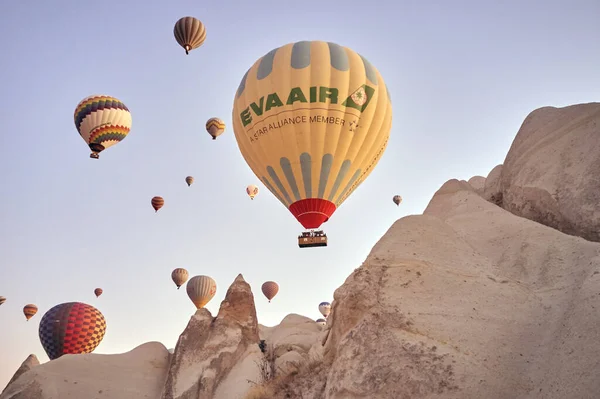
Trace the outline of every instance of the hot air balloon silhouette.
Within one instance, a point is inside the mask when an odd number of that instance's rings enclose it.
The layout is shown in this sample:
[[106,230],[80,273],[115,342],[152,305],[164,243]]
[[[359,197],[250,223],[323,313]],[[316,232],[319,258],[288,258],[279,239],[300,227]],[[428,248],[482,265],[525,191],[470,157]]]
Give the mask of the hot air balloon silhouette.
[[6,298],[6,297],[0,296],[0,304],[1,306],[4,302],[5,304]]
[[249,185],[248,187],[247,185],[246,191],[249,196],[252,201],[259,192],[259,188],[257,186],[253,185]]
[[[233,128],[237,143],[245,160],[256,175],[282,204],[286,207],[305,229],[318,229],[371,173],[387,147],[392,121],[392,108],[388,90],[378,70],[363,57],[350,49],[333,43],[320,41],[300,41],[274,49],[256,61],[243,77],[235,96],[233,107]],[[327,246],[327,236],[320,231],[316,234],[308,233],[298,237],[300,247]]]
[[93,306],[78,302],[70,302],[56,305],[45,313],[40,322],[39,329],[39,337],[42,345],[48,356],[52,360],[58,358],[65,354],[75,354],[90,353],[95,350],[102,340],[105,334],[106,328],[106,322],[101,312]]
[[206,123],[206,129],[210,135],[211,135],[213,140],[214,140],[223,133],[226,127],[224,121],[219,118],[214,117],[209,119]]
[[261,289],[263,293],[270,303],[274,297],[275,297],[279,290],[279,287],[277,283],[273,281],[268,281],[264,283],[263,284],[261,288]]
[[151,204],[155,211],[155,213],[159,211],[158,210],[162,208],[164,204],[164,200],[163,198],[159,196],[152,197]]
[[187,176],[185,180],[188,186],[188,187],[191,186],[192,183],[193,185],[194,179],[192,176]]
[[318,307],[321,314],[326,318],[327,318],[331,311],[331,304],[328,302],[321,302]]
[[393,198],[393,201],[398,207],[399,205],[402,201],[402,197],[399,195],[395,195]]
[[123,102],[113,97],[105,95],[93,95],[84,99],[77,105],[74,115],[74,120],[77,130],[92,152],[89,158],[99,159],[99,153],[123,140],[129,134],[132,123],[132,118],[130,112]]
[[103,294],[103,289],[101,288],[97,288],[94,291],[94,295],[95,293],[96,297],[98,297]]
[[172,271],[171,277],[173,281],[176,285],[179,290],[180,286],[184,284],[188,279],[189,274],[187,270],[183,268],[177,268]]
[[181,18],[175,23],[174,30],[174,36],[179,45],[185,49],[186,55],[188,55],[190,51],[199,47],[203,44],[206,38],[206,30],[203,23],[194,17],[187,16]]
[[28,304],[24,306],[23,311],[23,312],[28,322],[38,311],[38,307],[34,304]]

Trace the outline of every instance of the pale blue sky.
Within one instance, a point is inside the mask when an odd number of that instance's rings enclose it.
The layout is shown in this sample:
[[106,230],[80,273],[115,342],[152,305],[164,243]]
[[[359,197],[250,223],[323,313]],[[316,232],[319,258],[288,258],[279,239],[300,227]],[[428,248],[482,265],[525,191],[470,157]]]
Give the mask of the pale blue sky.
[[[107,333],[96,353],[120,353],[148,341],[159,341],[172,348],[195,309],[183,288],[177,291],[169,276],[174,267],[186,267],[192,275],[207,274],[217,280],[218,292],[208,307],[215,315],[228,287],[239,272],[253,287],[260,324],[275,325],[289,312],[319,318],[318,303],[333,300],[333,292],[361,262],[393,222],[404,215],[422,213],[433,193],[448,179],[484,175],[502,161],[525,115],[537,107],[597,101],[600,86],[599,1],[434,1],[220,1],[125,1],[118,3],[59,1],[0,2],[0,70],[2,78],[0,152],[0,295],[9,298],[0,310],[0,390],[30,352],[47,361],[37,335],[40,318],[54,304],[79,300],[99,307],[108,321]],[[331,239],[329,248],[299,250],[295,237],[303,228],[256,178],[239,153],[231,127],[232,102],[241,77],[256,59],[277,46],[301,40],[326,40],[347,46],[362,54],[381,71],[394,101],[393,125],[388,149],[374,172],[323,226]],[[132,112],[133,124],[130,135],[121,143],[101,154],[100,160],[92,160],[73,123],[73,109],[87,94],[109,94],[122,100]],[[186,57],[171,33],[176,20],[190,14],[206,23],[206,43]],[[205,120],[216,115],[226,120],[228,130],[213,142],[204,129]],[[259,288],[266,279],[280,282],[280,293],[269,305]],[[27,323],[21,309],[27,302],[39,305],[39,313]],[[162,195],[167,203],[157,215],[149,205],[153,195]],[[252,182],[262,189],[255,201],[249,201],[244,188]],[[405,197],[399,209],[391,202],[394,193]],[[197,182],[189,189],[183,179],[192,174]],[[102,287],[105,293],[97,300],[92,289]]]

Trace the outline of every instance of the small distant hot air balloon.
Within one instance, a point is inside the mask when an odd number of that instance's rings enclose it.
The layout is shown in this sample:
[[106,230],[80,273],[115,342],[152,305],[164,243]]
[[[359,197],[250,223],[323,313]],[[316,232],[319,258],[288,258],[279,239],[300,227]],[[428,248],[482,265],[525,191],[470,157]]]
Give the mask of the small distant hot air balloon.
[[331,304],[328,302],[324,302],[320,303],[318,308],[319,308],[320,313],[326,318],[327,318],[331,311]]
[[270,303],[279,290],[279,287],[277,283],[273,281],[268,281],[264,283],[263,284],[261,288],[263,293]]
[[247,194],[249,195],[251,200],[258,194],[259,190],[259,189],[257,186],[253,185],[248,185],[246,189]]
[[123,140],[129,134],[132,123],[132,119],[131,114],[127,107],[119,100],[113,97],[105,95],[92,95],[82,100],[77,106],[75,110],[74,117],[75,125],[79,133],[91,150],[90,158],[99,159],[99,153]]
[[97,288],[94,290],[94,295],[95,293],[96,297],[99,297],[101,294],[102,296],[103,291],[102,288]]
[[56,305],[45,313],[40,322],[38,332],[41,343],[49,358],[53,360],[60,357],[65,354],[80,354],[93,352],[103,339],[106,329],[106,322],[101,312],[93,306],[78,302],[72,302]]
[[206,123],[206,129],[210,135],[211,135],[213,140],[214,140],[223,133],[226,127],[226,126],[223,120],[219,118],[214,117],[209,119]]
[[31,319],[37,312],[38,311],[38,307],[34,304],[28,304],[24,306],[23,311],[27,321]]
[[203,44],[206,38],[206,30],[204,24],[196,18],[189,16],[180,18],[175,24],[174,29],[174,36],[179,45],[185,49],[186,55],[188,55],[190,51],[199,47]]
[[316,320],[316,323],[321,325],[324,326],[325,326],[327,322],[326,319],[320,318]]
[[0,296],[0,305],[2,305],[6,300],[6,298],[2,296]]
[[187,270],[183,268],[177,268],[172,271],[172,272],[171,276],[173,281],[176,285],[178,290],[188,279],[189,274]]
[[189,297],[198,310],[202,308],[214,297],[217,288],[216,283],[211,277],[202,275],[191,277],[186,286],[187,293]]
[[164,203],[164,199],[163,198],[159,196],[156,196],[152,198],[151,202],[152,206],[155,210],[155,212],[156,212],[163,207]]
[[399,205],[402,201],[402,197],[399,195],[395,195],[393,198],[393,201],[398,207]]
[[191,186],[192,183],[193,185],[194,179],[192,176],[188,176],[185,178],[186,184],[187,182],[188,187]]

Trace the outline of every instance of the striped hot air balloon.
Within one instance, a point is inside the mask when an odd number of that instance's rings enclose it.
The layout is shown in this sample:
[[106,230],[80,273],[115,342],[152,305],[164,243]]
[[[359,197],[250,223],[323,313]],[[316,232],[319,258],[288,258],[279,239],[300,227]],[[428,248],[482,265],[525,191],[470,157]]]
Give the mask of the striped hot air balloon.
[[188,282],[186,287],[187,293],[189,297],[198,310],[202,308],[213,298],[216,293],[217,286],[215,281],[209,276],[199,275],[191,278]]
[[180,286],[184,284],[188,279],[189,274],[187,270],[183,268],[177,268],[172,271],[171,277],[173,281],[176,285],[179,290]]
[[95,293],[96,297],[98,297],[103,294],[103,289],[101,288],[97,288],[94,291],[94,295]]
[[316,229],[329,219],[337,209],[373,171],[387,147],[392,121],[392,107],[389,93],[380,72],[363,57],[347,47],[324,41],[303,41],[284,45],[269,52],[255,62],[242,78],[233,103],[233,128],[239,148],[245,160],[257,177],[306,229]]
[[279,287],[277,283],[273,281],[268,281],[264,283],[263,284],[261,288],[263,293],[270,303],[271,301],[278,292],[279,291]]
[[253,185],[249,185],[248,187],[247,185],[246,191],[249,196],[251,200],[259,193],[259,189],[257,186]]
[[206,123],[206,129],[210,135],[211,135],[213,140],[214,140],[223,133],[226,127],[224,122],[223,120],[219,118],[214,117],[209,119]]
[[196,18],[189,16],[180,18],[175,24],[174,29],[174,36],[179,45],[185,49],[186,55],[188,55],[190,51],[199,47],[203,44],[206,38],[206,30],[204,24]]
[[321,302],[318,307],[321,314],[326,318],[327,318],[331,311],[331,304],[328,302]]
[[4,302],[5,304],[6,298],[6,297],[0,296],[0,304],[1,306]]
[[28,322],[38,311],[38,307],[34,304],[28,304],[24,306],[23,311],[23,312]]
[[316,323],[320,325],[325,326],[327,322],[326,319],[320,318],[316,320]]
[[57,305],[52,308],[45,313],[40,322],[39,329],[39,337],[42,345],[48,356],[52,360],[58,358],[65,354],[77,354],[90,353],[95,350],[102,340],[105,334],[106,328],[106,322],[101,312],[93,306],[78,302],[70,302]]
[[105,95],[92,95],[82,100],[77,106],[75,110],[74,117],[75,125],[79,133],[91,150],[90,158],[99,159],[99,153],[123,140],[129,133],[131,128],[132,120],[131,114],[125,104],[116,98]]
[[194,179],[192,176],[188,176],[185,178],[186,184],[187,182],[188,187],[191,186],[192,183],[193,185]]
[[155,210],[155,212],[159,212],[157,211],[162,208],[164,204],[164,200],[163,198],[159,196],[156,196],[152,198],[151,203],[152,206]]

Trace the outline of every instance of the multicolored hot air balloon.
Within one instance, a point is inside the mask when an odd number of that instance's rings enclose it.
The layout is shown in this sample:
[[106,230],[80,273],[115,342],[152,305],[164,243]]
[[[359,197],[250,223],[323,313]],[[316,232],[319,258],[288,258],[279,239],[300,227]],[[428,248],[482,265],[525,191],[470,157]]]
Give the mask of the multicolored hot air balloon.
[[233,128],[240,151],[254,173],[306,229],[315,229],[328,220],[349,195],[367,178],[382,156],[387,146],[392,122],[392,109],[389,92],[379,71],[363,57],[350,49],[333,43],[320,41],[301,41],[276,48],[259,59],[245,74],[239,86],[233,105]]
[[180,286],[184,284],[188,279],[189,274],[187,270],[183,268],[177,268],[172,271],[171,277],[173,281],[176,285],[179,290]]
[[188,282],[186,287],[187,293],[189,297],[196,307],[198,309],[202,308],[214,297],[217,288],[216,283],[212,278],[204,275],[199,275],[191,278]]
[[399,195],[395,195],[393,198],[393,201],[398,207],[399,205],[402,201],[402,197]]
[[213,140],[214,140],[223,133],[226,127],[226,126],[223,120],[219,118],[214,117],[209,119],[206,123],[206,129],[210,135],[211,135]]
[[188,187],[191,186],[192,183],[193,185],[194,179],[192,176],[188,176],[185,178],[186,184],[187,182]]
[[49,358],[53,360],[60,357],[65,354],[77,354],[90,353],[95,350],[102,340],[105,334],[106,328],[106,322],[101,312],[93,306],[78,302],[70,302],[57,305],[52,308],[45,313],[39,325],[39,337],[42,345]]
[[249,185],[248,187],[247,185],[246,191],[249,196],[252,201],[259,192],[259,188],[257,186],[253,185]]
[[157,211],[162,208],[164,204],[164,200],[163,198],[159,196],[156,196],[152,198],[151,203],[152,206],[155,210],[155,212],[159,212]]
[[273,281],[268,281],[264,283],[263,284],[261,288],[263,293],[270,303],[271,301],[278,292],[279,291],[279,287],[277,283]]
[[34,304],[28,304],[24,306],[23,311],[23,312],[28,322],[38,311],[38,307]]
[[326,318],[327,318],[331,311],[331,304],[328,302],[321,302],[318,307],[321,314]]
[[206,30],[204,24],[196,18],[189,16],[180,18],[175,24],[174,29],[174,36],[179,45],[185,49],[186,55],[188,55],[190,51],[199,47],[203,44],[206,38]]
[[95,294],[97,298],[101,295],[102,295],[103,291],[103,289],[101,288],[97,288],[94,290],[94,294]]
[[0,296],[0,304],[1,306],[4,302],[5,304],[6,298],[6,297]]
[[119,100],[113,97],[105,95],[92,95],[82,100],[77,106],[75,110],[74,117],[75,125],[79,133],[91,150],[90,158],[99,159],[99,153],[123,140],[129,133],[131,128],[132,120],[131,114],[127,107]]
[[325,326],[327,322],[326,319],[320,318],[316,320],[316,323],[321,325],[324,326]]

